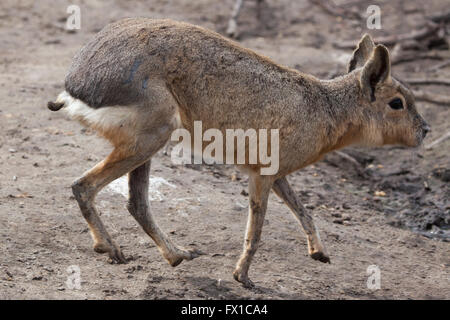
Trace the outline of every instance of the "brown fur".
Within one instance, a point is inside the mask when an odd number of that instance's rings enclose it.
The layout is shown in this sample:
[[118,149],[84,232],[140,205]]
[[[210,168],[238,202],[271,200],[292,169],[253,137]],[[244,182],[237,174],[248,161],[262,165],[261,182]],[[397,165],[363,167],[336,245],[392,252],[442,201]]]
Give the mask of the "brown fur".
[[[384,46],[374,44],[369,35],[363,37],[349,64],[349,73],[336,79],[325,81],[282,66],[211,31],[185,23],[168,20],[141,19],[125,19],[108,26],[83,48],[75,58],[65,82],[66,90],[72,97],[85,102],[90,110],[78,119],[92,127],[113,143],[116,148],[109,157],[73,184],[74,194],[91,229],[97,251],[107,252],[114,261],[125,262],[123,255],[107,233],[98,216],[93,203],[96,193],[109,182],[129,172],[130,195],[129,210],[157,245],[172,266],[197,257],[200,253],[175,246],[158,227],[150,214],[147,196],[150,161],[153,154],[163,146],[176,126],[176,119],[178,114],[184,127],[193,133],[193,122],[201,119],[204,131],[211,128],[220,129],[224,134],[226,129],[280,129],[279,172],[272,176],[261,176],[258,171],[262,165],[240,165],[249,175],[249,197],[250,205],[244,250],[234,272],[234,277],[249,287],[248,269],[259,242],[270,188],[284,200],[306,232],[310,256],[323,262],[330,262],[311,217],[287,182],[286,175],[319,160],[328,152],[356,143],[374,146],[397,143],[412,146],[419,145],[428,129],[426,124],[415,109],[413,96],[408,89],[390,75],[389,53]],[[126,107],[123,120],[111,117],[113,125],[104,124],[101,120],[113,113],[115,106]],[[392,110],[388,104],[395,97],[402,99],[405,107],[401,110]]]

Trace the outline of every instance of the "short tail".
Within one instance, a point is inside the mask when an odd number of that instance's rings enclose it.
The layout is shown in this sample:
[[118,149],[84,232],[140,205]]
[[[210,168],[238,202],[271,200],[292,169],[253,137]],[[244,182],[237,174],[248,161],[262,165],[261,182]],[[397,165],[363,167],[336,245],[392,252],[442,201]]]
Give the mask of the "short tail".
[[47,106],[49,110],[53,111],[57,111],[68,105],[70,102],[70,96],[66,91],[62,91],[58,96],[55,102],[51,101],[48,102]]
[[47,105],[48,109],[52,111],[57,111],[64,107],[65,104],[62,102],[55,102],[49,101]]

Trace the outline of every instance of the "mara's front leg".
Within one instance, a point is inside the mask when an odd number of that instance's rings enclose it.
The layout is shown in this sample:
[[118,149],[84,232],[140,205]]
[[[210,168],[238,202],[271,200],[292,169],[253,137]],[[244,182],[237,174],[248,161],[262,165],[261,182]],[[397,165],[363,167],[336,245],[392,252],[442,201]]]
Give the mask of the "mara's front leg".
[[314,259],[326,263],[330,263],[330,259],[324,247],[321,242],[319,234],[315,226],[312,218],[302,204],[299,199],[291,188],[286,178],[284,177],[275,181],[272,187],[274,191],[287,205],[292,211],[294,215],[301,225],[307,236],[308,248],[309,255]]
[[233,273],[234,278],[246,287],[254,287],[248,276],[248,272],[251,261],[257,249],[259,243],[267,207],[268,198],[273,181],[269,176],[260,176],[256,174],[251,174],[249,178],[249,212],[246,230],[243,252],[239,260]]

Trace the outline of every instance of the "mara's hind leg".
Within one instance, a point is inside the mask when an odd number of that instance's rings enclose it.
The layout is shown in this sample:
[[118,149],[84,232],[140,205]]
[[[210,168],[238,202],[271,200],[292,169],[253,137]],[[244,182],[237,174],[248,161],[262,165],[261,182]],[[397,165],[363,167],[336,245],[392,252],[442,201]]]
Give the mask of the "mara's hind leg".
[[149,160],[137,168],[130,172],[128,176],[129,180],[129,199],[127,207],[129,211],[142,227],[147,234],[153,239],[164,258],[168,261],[170,265],[174,267],[181,263],[184,260],[191,260],[201,255],[201,252],[196,250],[187,250],[180,248],[171,242],[169,238],[165,234],[158,226],[154,220],[150,212],[148,196],[149,182],[149,176],[151,164],[151,160]]
[[136,133],[134,142],[120,145],[119,143],[107,158],[102,161],[72,184],[73,193],[78,203],[81,211],[89,226],[94,242],[94,251],[101,253],[108,253],[113,262],[120,263],[125,263],[126,261],[118,245],[115,244],[99,217],[97,210],[94,204],[95,197],[101,189],[114,180],[133,170],[145,162],[156,152],[163,146],[168,139],[173,128],[169,125],[164,125],[159,128],[153,130],[147,133]]

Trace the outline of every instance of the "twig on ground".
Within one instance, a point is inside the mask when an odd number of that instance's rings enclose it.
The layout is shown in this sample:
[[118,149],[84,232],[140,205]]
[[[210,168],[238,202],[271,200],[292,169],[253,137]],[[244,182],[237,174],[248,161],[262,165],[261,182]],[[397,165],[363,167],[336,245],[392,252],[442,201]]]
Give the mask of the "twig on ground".
[[448,61],[445,61],[441,63],[437,64],[433,66],[428,69],[430,71],[435,71],[446,67],[450,65],[450,60],[446,60]]
[[410,80],[406,80],[406,82],[412,85],[439,85],[450,86],[450,80],[442,79],[408,79]]
[[[376,41],[374,42],[383,44],[387,46],[395,45],[396,43],[401,42],[408,40],[421,40],[431,36],[438,33],[440,27],[438,24],[428,21],[426,25],[419,30],[415,30],[409,33],[394,35],[384,37],[380,37],[373,40]],[[342,41],[338,42],[334,42],[333,44],[336,48],[343,49],[354,49],[355,45],[354,41]]]
[[422,53],[412,52],[414,53],[399,55],[401,54],[396,55],[392,61],[392,65],[394,65],[402,63],[407,62],[424,59],[438,60],[442,60],[445,58],[435,53]]
[[304,282],[306,280],[298,277],[292,276],[291,276],[284,274],[285,275],[276,274],[272,274],[272,276],[284,278],[288,278]]
[[[353,157],[348,154],[341,151],[335,151],[334,153],[340,157],[346,160],[354,165],[354,167],[359,175],[363,177],[367,175],[366,174],[364,171],[361,163]],[[330,161],[328,160],[328,162],[332,162]]]
[[334,16],[338,16],[351,19],[361,20],[362,16],[357,12],[342,8],[331,3],[331,1],[319,0],[310,0],[310,2],[320,7],[328,14]]
[[232,37],[236,37],[237,35],[237,19],[240,13],[241,7],[242,9],[243,0],[236,0],[231,17],[229,21],[228,26],[226,33],[228,36]]
[[446,23],[450,22],[450,10],[448,10],[441,13],[436,13],[429,16],[428,19],[436,23]]
[[434,93],[425,92],[418,90],[413,90],[413,93],[417,101],[418,100],[430,102],[437,104],[450,106],[450,96],[447,96]]
[[426,150],[430,150],[431,149],[438,144],[444,141],[449,138],[450,138],[450,131],[447,131],[446,133],[439,138],[435,140],[426,146],[425,147]]
[[356,159],[349,155],[343,152],[339,151],[335,151],[336,154],[350,162],[354,164],[355,166],[360,167],[361,165]]

